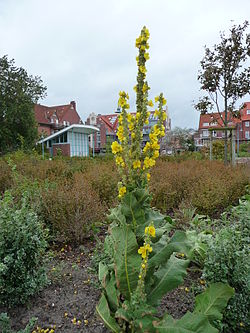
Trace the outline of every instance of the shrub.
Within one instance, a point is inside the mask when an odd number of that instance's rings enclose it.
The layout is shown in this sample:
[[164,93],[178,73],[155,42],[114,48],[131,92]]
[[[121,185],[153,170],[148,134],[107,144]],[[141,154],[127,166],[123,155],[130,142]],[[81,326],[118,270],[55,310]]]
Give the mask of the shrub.
[[0,303],[9,306],[20,303],[25,303],[28,298],[44,286],[46,282],[46,276],[43,264],[43,258],[47,243],[45,239],[46,235],[42,225],[34,211],[28,205],[25,193],[24,192],[20,208],[16,206],[10,193],[6,191],[4,196],[0,203]]
[[246,200],[245,202],[241,202],[239,206],[234,209],[230,226],[222,229],[221,230],[210,244],[207,253],[207,257],[205,261],[203,277],[210,282],[228,282],[235,290],[235,296],[230,301],[224,315],[224,325],[223,332],[231,333],[246,332],[250,330],[250,323],[248,313],[250,306],[250,288],[249,284],[250,278],[249,252],[250,228],[250,200]]
[[100,201],[98,194],[94,191],[89,182],[83,175],[82,173],[75,173],[73,180],[69,182],[67,181],[59,183],[52,183],[48,188],[43,190],[41,194],[42,215],[58,241],[69,241],[73,243],[81,243],[86,238],[92,235],[92,228],[93,224],[101,220],[103,216],[104,210]]
[[11,171],[10,167],[8,165],[4,160],[0,160],[0,195],[3,194],[6,189],[10,188],[12,184]]
[[99,162],[93,165],[84,173],[84,177],[89,180],[93,188],[98,194],[101,202],[104,207],[109,208],[113,207],[116,202],[117,204],[117,196],[116,194],[117,190],[118,174],[116,170],[113,162],[109,162],[97,161]]
[[249,178],[247,168],[243,166],[239,166],[234,168],[224,166],[223,162],[215,161],[198,161],[190,160],[180,163],[159,161],[152,173],[152,181],[150,185],[153,195],[153,205],[163,212],[170,212],[175,208],[179,207],[182,201],[187,202],[192,206],[196,208],[196,212],[200,214],[207,214],[211,216],[216,216],[224,210],[229,205],[237,203],[239,197],[243,195],[245,191],[245,187],[249,182]]

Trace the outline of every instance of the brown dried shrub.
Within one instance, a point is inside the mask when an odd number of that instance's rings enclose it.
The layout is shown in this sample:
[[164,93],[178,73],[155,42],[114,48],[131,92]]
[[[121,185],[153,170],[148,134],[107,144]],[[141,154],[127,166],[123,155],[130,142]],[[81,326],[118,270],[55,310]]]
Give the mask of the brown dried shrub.
[[68,181],[52,184],[49,188],[42,191],[41,195],[42,203],[42,214],[46,222],[51,229],[53,234],[58,241],[66,241],[79,244],[83,242],[83,240],[91,236],[93,232],[92,229],[93,225],[103,220],[105,210],[96,191],[92,187],[90,183],[84,175],[78,172],[74,174],[72,181],[68,182]]
[[163,212],[170,212],[179,206],[182,201],[189,202],[192,206],[197,208],[197,213],[203,214],[207,214],[211,216],[216,216],[231,204],[236,203],[240,196],[244,194],[245,190],[245,186],[249,184],[249,171],[246,166],[238,166],[234,167],[226,166],[221,162],[217,161],[195,161],[190,160],[179,163],[158,161],[156,168],[152,171],[152,180],[150,186],[153,196],[153,205]]

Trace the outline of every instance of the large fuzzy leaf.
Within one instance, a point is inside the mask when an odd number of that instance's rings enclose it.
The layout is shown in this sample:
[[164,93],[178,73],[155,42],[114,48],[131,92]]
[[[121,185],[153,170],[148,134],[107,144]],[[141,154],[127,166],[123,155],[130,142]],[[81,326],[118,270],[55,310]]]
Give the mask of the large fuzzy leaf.
[[119,326],[116,322],[116,321],[111,315],[107,300],[106,299],[104,295],[102,295],[100,300],[99,303],[96,308],[97,312],[105,324],[112,332],[119,333],[121,330]]
[[150,282],[146,285],[146,289],[148,297],[147,296],[148,303],[153,305],[157,305],[163,296],[168,292],[175,288],[182,283],[184,278],[186,274],[186,269],[189,263],[189,260],[184,260],[176,258],[174,254],[172,254],[169,260],[163,265],[154,273],[153,278],[154,281],[151,287]]
[[107,216],[109,217],[107,217],[110,222],[114,222],[118,224],[119,225],[125,224],[126,223],[126,219],[124,215],[122,214],[121,209],[121,205],[118,205],[120,206],[114,208],[110,210],[110,214]]
[[185,254],[188,254],[191,248],[191,244],[188,241],[185,232],[180,231],[176,231],[174,235],[171,239],[172,240],[168,241],[168,237],[165,235],[156,243],[154,244],[153,249],[153,255],[150,259],[148,263],[148,268],[152,274],[152,268],[153,268],[160,265],[164,263],[169,259],[173,252],[181,252]]
[[126,225],[121,227],[115,227],[111,229],[111,234],[113,242],[114,252],[114,266],[116,278],[116,285],[120,292],[126,299],[130,299],[132,292],[136,289],[138,281],[138,277],[140,268],[141,260],[140,256],[138,253],[138,246],[135,235],[132,230],[132,225]]
[[196,314],[188,312],[179,320],[175,320],[169,315],[165,315],[163,319],[164,320],[154,322],[153,324],[155,328],[155,332],[160,333],[218,333],[218,330],[213,327],[209,322],[206,316],[201,314]]
[[153,222],[154,226],[156,230],[156,236],[154,240],[152,241],[156,241],[160,239],[164,233],[168,232],[173,228],[170,224],[166,222],[165,216],[163,215],[158,211],[151,208],[147,208],[149,209],[145,209],[145,220],[143,224],[137,224],[136,235],[138,239],[142,239],[144,237],[145,229],[148,226]]
[[144,224],[145,222],[145,212],[150,206],[150,196],[148,192],[144,189],[136,189],[132,192],[129,192],[124,196],[123,201],[121,207],[121,211],[122,213],[126,218],[127,223],[132,223],[133,225],[137,225]]
[[234,289],[227,285],[222,283],[214,283],[203,293],[196,297],[196,303],[194,313],[200,313],[208,317],[208,318],[211,323],[215,320],[221,320],[223,316],[221,312],[223,311],[226,306],[228,301],[234,294]]

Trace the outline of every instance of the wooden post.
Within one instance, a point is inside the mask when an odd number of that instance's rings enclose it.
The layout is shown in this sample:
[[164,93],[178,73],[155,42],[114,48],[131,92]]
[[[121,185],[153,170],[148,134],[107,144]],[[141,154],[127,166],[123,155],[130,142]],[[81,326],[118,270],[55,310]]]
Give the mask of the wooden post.
[[212,131],[210,131],[210,161],[212,161]]
[[234,166],[236,165],[235,154],[235,130],[232,130],[232,135],[231,133],[232,139],[232,165]]

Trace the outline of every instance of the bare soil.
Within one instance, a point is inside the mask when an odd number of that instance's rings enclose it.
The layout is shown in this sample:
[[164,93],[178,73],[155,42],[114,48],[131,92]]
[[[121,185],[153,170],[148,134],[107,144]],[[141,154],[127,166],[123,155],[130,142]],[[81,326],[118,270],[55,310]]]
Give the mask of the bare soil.
[[[91,260],[94,249],[94,243],[90,243],[86,246],[81,248],[73,249],[69,246],[64,246],[53,251],[54,255],[50,260],[49,267],[49,275],[51,282],[44,290],[30,300],[28,304],[9,309],[0,306],[0,312],[7,312],[11,319],[12,329],[17,331],[24,328],[31,317],[37,317],[36,326],[45,329],[55,327],[55,332],[73,333],[77,332],[104,333],[108,332],[98,317],[95,308],[100,297],[101,291],[97,282],[97,278],[90,269],[91,265]],[[189,273],[184,284],[164,297],[159,308],[159,316],[167,312],[175,318],[179,318],[188,311],[192,311],[194,303],[194,296],[192,290],[192,285],[199,279],[199,273]]]

